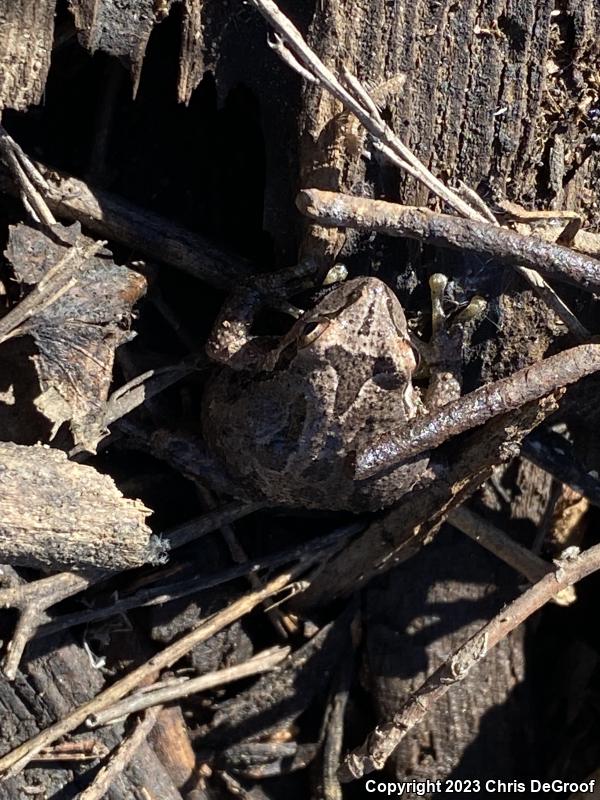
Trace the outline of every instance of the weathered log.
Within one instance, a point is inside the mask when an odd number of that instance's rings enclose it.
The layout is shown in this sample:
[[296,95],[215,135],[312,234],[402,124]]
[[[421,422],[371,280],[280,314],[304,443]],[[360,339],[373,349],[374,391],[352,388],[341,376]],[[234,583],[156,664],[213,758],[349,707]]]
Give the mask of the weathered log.
[[144,522],[150,511],[140,501],[123,498],[109,476],[101,474],[91,467],[70,462],[63,452],[40,446],[26,447],[3,442],[0,446],[0,562],[51,570],[100,568],[110,570],[120,570],[148,563],[159,563],[164,557],[162,546]]

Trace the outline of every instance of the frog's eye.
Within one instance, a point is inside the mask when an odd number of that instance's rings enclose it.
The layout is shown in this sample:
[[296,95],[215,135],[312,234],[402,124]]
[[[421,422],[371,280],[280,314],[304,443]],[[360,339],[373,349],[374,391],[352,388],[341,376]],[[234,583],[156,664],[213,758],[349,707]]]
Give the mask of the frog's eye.
[[322,335],[329,325],[329,320],[325,319],[318,319],[306,323],[297,341],[299,349],[305,347],[313,343]]

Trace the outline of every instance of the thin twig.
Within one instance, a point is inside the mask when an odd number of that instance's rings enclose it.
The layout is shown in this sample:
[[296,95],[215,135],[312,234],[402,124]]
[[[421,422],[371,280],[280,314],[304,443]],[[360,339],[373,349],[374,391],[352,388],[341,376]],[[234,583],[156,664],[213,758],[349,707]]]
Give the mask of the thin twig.
[[[0,608],[16,608],[19,612],[19,618],[13,635],[7,647],[2,669],[8,680],[14,679],[26,645],[36,635],[44,637],[80,624],[94,622],[120,614],[137,607],[163,604],[246,574],[260,567],[259,562],[248,562],[241,567],[214,577],[203,576],[173,584],[146,589],[128,597],[122,598],[109,607],[88,609],[49,621],[46,612],[52,606],[65,599],[81,592],[104,577],[102,571],[86,576],[74,573],[61,573],[20,586],[0,590]],[[245,515],[263,506],[258,503],[253,504],[236,502],[211,514],[205,515],[183,525],[166,534],[171,549],[196,539],[219,527],[224,519],[233,520]],[[289,563],[295,555],[290,550],[288,559],[277,563]],[[279,564],[273,563],[265,566],[275,566]]]
[[402,740],[426,715],[437,701],[455,684],[464,679],[472,667],[485,658],[489,651],[512,631],[560,592],[600,569],[600,545],[596,545],[583,553],[561,559],[556,570],[546,576],[506,607],[461,646],[437,669],[429,676],[418,690],[412,694],[390,721],[376,728],[361,747],[349,754],[339,771],[342,781],[355,779],[375,770],[382,769],[385,763]]
[[544,430],[536,433],[535,437],[529,437],[524,441],[521,455],[553,476],[558,481],[566,484],[576,491],[584,495],[591,503],[600,508],[600,480],[588,472],[577,460],[572,446],[565,437],[551,431]]
[[[286,46],[293,58],[350,111],[356,116],[370,134],[382,145],[382,149],[394,155],[401,168],[409,171],[435,194],[442,199],[463,216],[482,218],[476,211],[447,187],[424,166],[415,155],[394,133],[379,116],[372,116],[369,105],[362,103],[362,98],[367,92],[363,87],[358,99],[355,95],[357,79],[353,76],[351,81],[346,72],[346,81],[350,90],[346,89],[334,74],[325,65],[306,43],[300,32],[282,12],[272,0],[249,0],[274,28],[280,38],[281,43],[277,50],[279,54],[282,46]],[[293,65],[291,59],[286,63]]]
[[106,764],[104,764],[95,777],[93,783],[78,796],[78,800],[101,800],[109,790],[112,784],[125,770],[151,731],[155,724],[161,710],[160,706],[147,710],[137,722],[132,732],[124,738],[111,754]]
[[[224,524],[219,528],[222,535],[228,548],[233,561],[237,564],[247,563],[249,559],[244,549],[238,539],[232,526],[228,524]],[[280,637],[284,639],[288,638],[290,633],[295,631],[294,625],[288,616],[281,610],[277,608],[271,608],[266,610],[267,616]],[[258,589],[264,584],[261,579],[255,572],[249,572],[246,578],[250,586],[254,589]]]
[[22,334],[26,332],[25,322],[30,318],[46,309],[74,285],[78,278],[78,273],[86,262],[96,254],[106,243],[105,241],[94,241],[83,245],[77,244],[67,250],[55,266],[48,271],[25,298],[0,320],[0,344],[11,338]]
[[498,221],[490,209],[477,192],[472,189],[460,179],[458,182],[458,188],[459,194],[465,198],[469,204],[485,218],[489,222],[494,225],[498,225]]
[[16,608],[19,612],[19,618],[15,630],[6,650],[6,654],[2,665],[3,673],[9,681],[14,679],[24,650],[28,642],[35,634],[39,626],[47,619],[46,610],[57,603],[84,590],[102,577],[101,573],[91,576],[64,572],[29,583],[0,590],[0,608]]
[[127,695],[132,691],[157,676],[161,670],[170,667],[198,644],[207,640],[221,630],[249,612],[264,600],[284,590],[306,566],[306,562],[300,566],[284,573],[270,581],[262,590],[246,594],[203,622],[190,632],[158,653],[146,662],[129,673],[93,698],[74,709],[64,717],[0,758],[0,774],[13,776],[19,773],[35,756],[40,750],[79,727],[91,715],[98,713]]
[[354,523],[334,531],[317,542],[311,541],[305,544],[290,548],[258,560],[246,562],[212,575],[201,575],[188,580],[141,590],[132,595],[121,598],[114,603],[105,607],[88,609],[61,617],[40,627],[37,632],[38,637],[47,636],[80,624],[96,622],[136,608],[163,605],[186,596],[265,569],[273,569],[297,560],[307,560],[312,559],[323,562],[345,544],[351,536],[361,532],[364,528],[364,523]]
[[216,247],[206,239],[146,209],[141,208],[103,190],[96,189],[80,179],[61,174],[38,162],[36,166],[47,181],[48,188],[46,200],[53,213],[61,220],[77,221],[98,236],[124,245],[154,261],[160,261],[214,285],[225,288],[239,285],[240,278],[249,276],[252,272],[250,264],[240,257],[230,254]]
[[43,178],[23,151],[0,124],[0,153],[8,166],[21,192],[22,198],[28,207],[36,222],[40,222],[50,227],[56,224],[56,220],[48,206],[42,194],[38,191],[38,187],[44,184]]
[[164,537],[168,544],[169,549],[173,550],[196,540],[221,527],[251,514],[265,506],[264,502],[236,501],[216,509],[205,513],[164,533]]
[[108,747],[102,742],[95,738],[88,738],[75,741],[63,742],[48,748],[44,748],[35,758],[35,762],[60,761],[72,761],[77,762],[96,761],[107,756],[110,751]]
[[149,370],[137,376],[113,392],[107,401],[106,412],[104,423],[107,427],[164,390],[198,369],[195,358],[193,362],[186,361],[172,366]]
[[452,510],[448,516],[448,522],[526,577],[532,583],[538,581],[547,574],[554,570],[552,565],[531,551],[520,545],[498,528],[482,517],[463,505]]
[[[354,673],[357,643],[353,636],[348,648],[340,660],[340,666],[330,695],[329,706],[324,735],[322,758],[322,800],[342,800],[343,794],[337,773],[341,758],[344,735],[344,720]],[[352,625],[357,624],[358,613]]]
[[87,727],[94,728],[115,722],[132,713],[141,711],[153,706],[166,704],[211,689],[271,670],[290,654],[290,647],[274,647],[257,654],[243,663],[179,682],[161,686],[151,686],[89,717],[86,721]]

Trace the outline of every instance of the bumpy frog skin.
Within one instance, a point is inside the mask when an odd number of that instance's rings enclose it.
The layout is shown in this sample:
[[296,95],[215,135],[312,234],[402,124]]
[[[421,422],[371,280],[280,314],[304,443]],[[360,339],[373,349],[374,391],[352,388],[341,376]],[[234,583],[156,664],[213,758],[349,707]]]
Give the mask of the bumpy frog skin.
[[353,480],[353,454],[363,452],[380,436],[403,427],[418,414],[418,404],[411,380],[416,364],[403,309],[393,292],[382,281],[371,277],[352,280],[331,291],[314,309],[305,313],[275,347],[267,352],[262,365],[240,370],[239,351],[235,370],[224,366],[209,383],[204,399],[203,430],[207,445],[224,466],[230,478],[232,495],[266,500],[275,506],[354,511],[374,510],[394,503],[427,474],[428,459],[422,455],[377,477],[362,481]]

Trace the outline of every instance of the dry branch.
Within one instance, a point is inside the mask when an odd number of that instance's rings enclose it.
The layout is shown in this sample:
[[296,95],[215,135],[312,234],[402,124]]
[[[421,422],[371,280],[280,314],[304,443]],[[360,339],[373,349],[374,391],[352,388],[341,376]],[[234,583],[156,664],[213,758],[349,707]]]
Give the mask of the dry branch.
[[[57,218],[67,221],[79,221],[81,225],[100,236],[128,247],[152,261],[161,261],[218,287],[227,288],[238,285],[240,279],[251,273],[250,265],[241,258],[230,254],[216,247],[205,238],[186,229],[155,213],[137,206],[105,191],[95,189],[80,179],[59,173],[36,161],[36,166],[47,182],[46,202]],[[12,181],[3,178],[1,186],[4,191],[14,190]]]
[[92,784],[79,795],[79,800],[101,800],[109,790],[112,783],[122,774],[129,764],[140,746],[144,742],[154,726],[160,711],[160,707],[148,709],[138,721],[132,732],[125,737],[110,756],[107,762],[98,772]]
[[38,632],[38,636],[47,636],[74,626],[94,622],[124,613],[134,608],[161,605],[251,574],[255,574],[262,570],[271,570],[296,561],[308,561],[315,559],[326,562],[327,558],[338,551],[347,540],[364,528],[364,523],[353,523],[320,538],[318,542],[311,541],[256,560],[242,563],[208,576],[203,574],[187,580],[142,589],[130,595],[125,595],[107,606],[88,609],[64,616],[43,625]]
[[[5,677],[9,680],[14,680],[25,647],[40,625],[47,620],[46,612],[51,606],[88,588],[97,579],[92,576],[78,575],[74,573],[61,573],[29,583],[0,589],[0,608],[13,608],[19,611],[19,619],[12,637],[7,647],[7,651],[2,666]],[[8,569],[4,566],[3,571]]]
[[532,583],[537,581],[553,570],[552,565],[531,551],[516,542],[485,519],[476,514],[463,505],[454,509],[448,516],[448,522],[526,577]]
[[304,214],[323,225],[339,227],[349,227],[396,236],[412,238],[439,246],[462,250],[471,250],[503,263],[520,263],[554,277],[570,281],[582,288],[594,291],[600,290],[600,262],[568,248],[492,224],[433,212],[427,209],[314,189],[305,189],[298,194],[297,205]]
[[374,770],[382,769],[386,761],[407,733],[424,718],[431,707],[455,684],[465,678],[471,668],[485,657],[493,647],[529,617],[560,592],[600,569],[600,545],[596,545],[583,553],[562,559],[556,570],[546,576],[505,608],[447,659],[404,704],[391,721],[375,728],[363,745],[349,755],[340,770],[340,776],[344,781],[358,778]]
[[356,456],[355,476],[359,479],[363,479],[438,446],[449,439],[448,432],[453,436],[472,429],[494,416],[516,409],[600,370],[600,344],[587,344],[572,348],[545,359],[521,370],[506,378],[484,386],[411,423],[410,430],[403,429],[384,435],[368,450]]
[[157,684],[147,687],[110,707],[89,717],[86,723],[88,727],[93,728],[112,723],[132,713],[138,712],[154,706],[167,704],[177,700],[248,677],[263,673],[273,668],[289,655],[290,647],[275,647],[262,652],[242,663],[210,673],[176,682],[168,681],[163,685]]
[[[373,521],[365,531],[319,567],[319,574],[314,576],[309,587],[293,605],[305,608],[330,603],[334,599],[350,595],[377,575],[412,557],[433,537],[451,510],[458,506],[489,478],[497,465],[514,457],[525,435],[556,409],[557,403],[552,396],[537,404],[532,404],[510,415],[491,420],[483,429],[472,434],[455,456],[445,475],[420,489],[411,492],[381,518]],[[486,447],[482,448],[481,441],[486,441]]]

